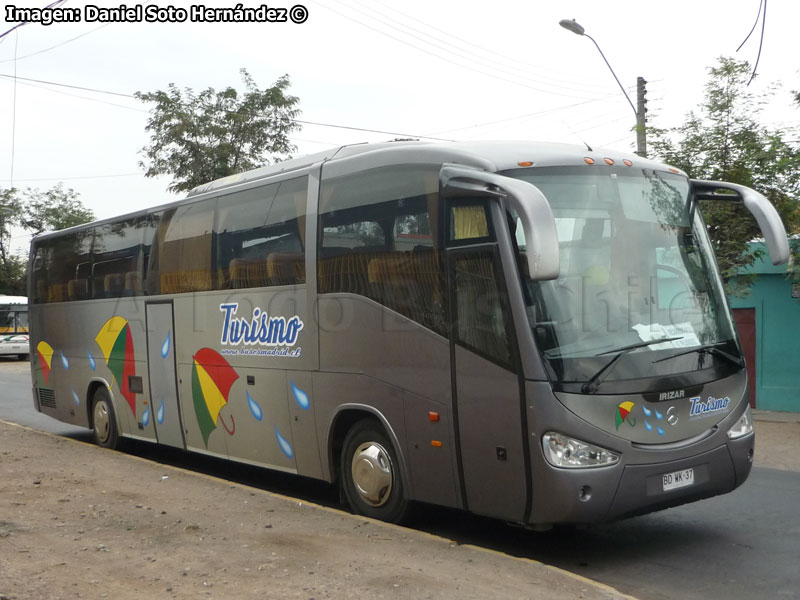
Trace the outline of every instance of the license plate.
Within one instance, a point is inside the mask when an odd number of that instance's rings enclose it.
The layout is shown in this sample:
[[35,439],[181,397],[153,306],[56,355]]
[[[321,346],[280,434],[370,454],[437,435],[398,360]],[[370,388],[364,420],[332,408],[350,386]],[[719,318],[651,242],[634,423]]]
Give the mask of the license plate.
[[694,472],[693,468],[689,468],[669,473],[662,475],[663,491],[668,491],[677,489],[692,485],[694,484]]

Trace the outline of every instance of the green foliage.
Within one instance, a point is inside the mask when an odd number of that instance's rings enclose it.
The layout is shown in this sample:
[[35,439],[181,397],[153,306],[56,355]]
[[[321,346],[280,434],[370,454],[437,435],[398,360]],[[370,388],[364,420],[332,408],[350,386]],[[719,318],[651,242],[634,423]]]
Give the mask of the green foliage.
[[[697,112],[688,113],[684,124],[674,128],[649,130],[651,148],[662,160],[686,171],[691,178],[728,181],[748,186],[761,192],[774,204],[791,234],[800,232],[800,212],[797,207],[800,196],[800,150],[783,139],[783,131],[772,130],[758,122],[762,107],[772,96],[771,91],[758,97],[749,92],[746,86],[751,69],[747,62],[720,57],[716,66],[709,70],[710,76],[705,88],[705,97]],[[739,275],[741,268],[751,265],[760,257],[760,253],[750,248],[747,243],[760,236],[760,230],[754,220],[743,207],[722,202],[704,202],[701,207],[729,293],[743,295],[749,291],[751,277]]]
[[63,229],[92,221],[94,217],[93,211],[84,207],[77,193],[71,189],[64,190],[63,185],[60,183],[53,188],[44,192],[37,189],[27,189],[25,193],[24,209],[21,219],[22,226],[36,235],[45,231],[53,231]]
[[260,91],[246,69],[241,69],[241,76],[247,90],[243,95],[230,87],[217,92],[211,87],[197,94],[189,87],[182,92],[172,82],[166,91],[161,90],[148,93],[137,92],[136,97],[141,101],[154,104],[146,129],[151,134],[151,143],[141,150],[149,163],[139,162],[148,178],[166,174],[173,177],[169,190],[173,192],[187,191],[201,184],[263,165],[276,155],[288,155],[295,150],[288,137],[290,133],[300,128],[295,119],[301,112],[296,108],[299,98],[286,94],[290,84],[288,75],[279,78],[272,87]]
[[19,226],[22,209],[22,205],[17,196],[17,189],[10,189],[0,189],[0,294],[13,295],[22,295],[20,291],[24,289],[25,267],[25,261],[11,252],[12,229]]
[[35,235],[49,230],[57,230],[91,221],[94,217],[92,211],[84,207],[77,194],[71,189],[64,190],[60,184],[49,190],[27,189],[23,193],[14,188],[0,189],[0,294],[17,295],[26,295],[26,276],[27,256],[15,253],[11,246],[13,230],[27,230]]

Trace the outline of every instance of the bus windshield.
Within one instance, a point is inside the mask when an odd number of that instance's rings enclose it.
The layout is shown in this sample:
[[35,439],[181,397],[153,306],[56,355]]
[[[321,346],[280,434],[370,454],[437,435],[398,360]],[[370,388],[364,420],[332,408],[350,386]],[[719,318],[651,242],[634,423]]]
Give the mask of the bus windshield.
[[[656,380],[665,385],[698,385],[742,369],[741,356],[702,217],[690,206],[688,178],[667,172],[629,167],[617,168],[556,167],[536,169],[519,169],[503,174],[533,183],[546,195],[555,217],[560,249],[560,275],[556,280],[535,282],[526,277],[524,266],[520,267],[527,289],[528,316],[537,344],[555,384],[564,391],[625,393],[652,390]],[[521,253],[525,251],[524,232],[518,225],[515,236]]]

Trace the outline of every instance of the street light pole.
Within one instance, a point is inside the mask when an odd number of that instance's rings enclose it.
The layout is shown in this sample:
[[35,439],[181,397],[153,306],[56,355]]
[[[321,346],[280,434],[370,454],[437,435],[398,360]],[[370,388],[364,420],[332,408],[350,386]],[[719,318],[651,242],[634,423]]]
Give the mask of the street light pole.
[[640,110],[636,108],[601,49],[599,45],[593,37],[586,33],[584,28],[575,20],[564,19],[559,22],[560,26],[578,35],[589,38],[594,44],[610,71],[632,109],[636,117],[637,127],[637,153],[639,156],[646,157],[646,148],[644,94],[644,88],[645,80],[641,77],[637,79],[638,94]]

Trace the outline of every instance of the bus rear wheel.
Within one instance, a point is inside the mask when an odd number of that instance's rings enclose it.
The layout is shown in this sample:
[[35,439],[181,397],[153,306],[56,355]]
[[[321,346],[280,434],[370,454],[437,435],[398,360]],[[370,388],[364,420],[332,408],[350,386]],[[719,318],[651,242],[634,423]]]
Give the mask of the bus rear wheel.
[[106,389],[100,388],[93,394],[93,406],[92,410],[93,420],[93,436],[96,443],[103,447],[111,449],[117,449],[120,441],[113,404]]
[[353,425],[345,438],[340,463],[340,480],[344,495],[353,511],[358,514],[397,524],[408,515],[409,502],[406,496],[405,487],[396,452],[391,442],[378,422],[373,419],[364,419]]

